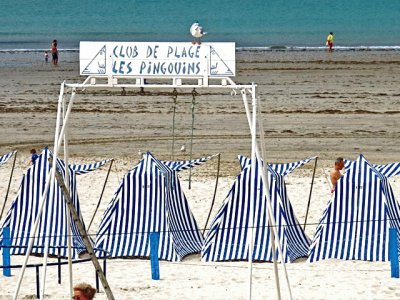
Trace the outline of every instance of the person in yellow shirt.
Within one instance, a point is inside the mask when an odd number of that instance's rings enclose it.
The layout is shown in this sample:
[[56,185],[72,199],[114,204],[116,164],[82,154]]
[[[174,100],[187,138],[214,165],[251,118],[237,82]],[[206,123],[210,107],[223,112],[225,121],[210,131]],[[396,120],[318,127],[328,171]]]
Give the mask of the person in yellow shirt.
[[327,35],[326,45],[329,49],[330,52],[333,51],[333,32],[330,32],[328,36]]

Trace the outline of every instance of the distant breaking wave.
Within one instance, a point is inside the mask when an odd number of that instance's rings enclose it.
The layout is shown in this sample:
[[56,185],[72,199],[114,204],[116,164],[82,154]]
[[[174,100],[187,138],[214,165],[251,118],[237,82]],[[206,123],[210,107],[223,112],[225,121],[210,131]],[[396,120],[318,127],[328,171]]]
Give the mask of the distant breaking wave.
[[[294,46],[276,45],[271,46],[244,46],[236,47],[236,51],[325,51],[327,48],[324,46]],[[400,51],[400,45],[398,46],[334,46],[334,51]],[[49,51],[49,49],[39,48],[41,49],[27,48],[25,49],[0,49],[0,53],[41,53],[45,51]],[[65,49],[59,49],[60,52],[79,52],[79,48],[67,48]]]
[[[274,45],[276,46],[254,47],[235,47],[239,51],[324,51],[328,48],[324,46],[294,46]],[[334,51],[400,51],[400,46],[334,46]]]
[[[43,49],[0,49],[0,53],[41,53],[45,51],[51,52],[50,51],[50,49],[46,49],[42,48]],[[79,52],[79,49],[75,48],[63,49],[57,49],[62,52]]]

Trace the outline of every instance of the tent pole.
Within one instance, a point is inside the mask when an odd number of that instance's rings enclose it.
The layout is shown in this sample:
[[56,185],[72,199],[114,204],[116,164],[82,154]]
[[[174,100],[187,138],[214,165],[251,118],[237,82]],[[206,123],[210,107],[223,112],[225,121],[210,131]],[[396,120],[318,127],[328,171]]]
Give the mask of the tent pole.
[[[281,295],[280,282],[277,263],[276,251],[275,236],[276,236],[272,226],[271,218],[268,218],[268,223],[269,229],[271,236],[271,242],[272,256],[274,267],[274,273],[276,281],[277,299],[281,299]],[[258,101],[258,119],[260,136],[261,152],[261,161],[264,161],[266,165],[265,159],[266,155],[265,150],[264,134],[261,105],[260,101]],[[262,177],[264,183],[265,181],[265,186],[263,186],[264,190],[268,193],[269,189],[267,188],[269,187],[268,176],[265,176],[265,178]],[[268,197],[267,200],[270,204],[270,197]],[[269,205],[267,204],[268,211],[270,211]],[[263,167],[262,171],[264,175],[264,168]],[[265,167],[265,173],[267,170]],[[262,165],[262,162],[259,164]]]
[[[250,212],[249,232],[248,243],[248,254],[249,286],[249,292],[248,299],[251,299],[252,295],[252,276],[253,244],[253,235],[254,219],[253,206],[252,202],[255,195],[254,187],[255,167],[255,153],[256,139],[255,141],[256,135],[254,129],[255,127],[251,124],[255,121],[254,115],[252,116],[249,107],[245,88],[241,90],[245,111],[246,109],[247,121],[249,122],[249,126],[251,135],[251,159],[252,157],[251,164],[251,176],[250,174],[251,181],[251,185],[252,185],[250,189],[251,193],[249,202]],[[253,100],[253,114],[255,106]]]
[[[69,208],[66,204],[65,209],[67,232],[67,255],[68,259],[69,279],[69,288],[70,298],[74,297],[73,296],[73,280],[72,259],[72,251],[71,247],[72,243],[72,234],[70,218],[70,213]],[[69,173],[69,156],[68,133],[68,128],[66,128],[64,136],[64,152],[65,174],[65,184],[69,192],[70,183],[69,185],[70,178]],[[67,112],[66,106],[65,97],[63,97],[63,125],[66,121],[66,110]],[[71,96],[72,99],[72,93]]]
[[[46,199],[50,185],[52,182],[54,185],[54,181],[49,180],[51,175],[55,170],[54,165],[53,168],[47,173],[46,178],[46,182],[44,190],[40,198],[39,203],[39,209],[38,214],[35,220],[28,247],[25,255],[24,262],[19,274],[17,285],[16,289],[13,296],[13,300],[16,300],[18,296],[24,275],[33,245],[34,241],[34,237],[37,231],[38,226]],[[58,102],[57,116],[55,132],[55,146],[57,145],[57,141],[59,133],[60,122],[61,116],[62,95],[64,94],[65,82],[62,82],[60,90],[60,94]],[[55,151],[55,155],[57,154]]]
[[209,219],[212,212],[213,207],[215,202],[217,190],[219,177],[220,167],[220,158],[221,154],[219,153],[218,152],[218,157],[217,174],[216,181],[215,185],[214,194],[212,202],[208,216],[203,230],[203,237],[205,232],[206,231]]
[[[72,108],[73,101],[75,96],[75,89],[73,89],[71,95],[70,101],[67,112],[62,116],[63,120],[61,128],[61,132],[55,141],[53,157],[52,159],[53,163],[51,166],[52,170],[51,176],[50,193],[49,201],[54,201],[53,198],[55,194],[55,175],[57,164],[58,155],[60,151],[61,145],[64,140],[65,136],[65,132],[67,131],[67,126],[70,112]],[[48,225],[45,237],[45,247],[43,261],[43,270],[41,284],[40,295],[40,299],[44,299],[45,288],[47,271],[47,265],[49,248],[50,240],[50,228]],[[60,110],[63,111],[64,97],[64,93],[60,94],[59,102],[61,102]]]
[[[270,199],[270,195],[266,192],[267,198],[268,203],[267,201],[268,209],[267,207],[268,214],[272,224],[271,225],[274,232],[275,239],[279,254],[281,258],[281,265],[283,269],[285,275],[286,281],[288,287],[289,295],[289,299],[292,299],[292,296],[290,284],[286,268],[285,261],[283,255],[282,247],[281,247],[278,235],[276,230],[276,222],[271,210],[270,205],[271,200]],[[265,172],[261,172],[261,175],[263,179],[263,186],[264,190],[268,190],[266,185],[265,185],[267,178]]]
[[[197,93],[195,89],[193,89],[192,92],[192,99],[191,110],[192,114],[191,133],[190,148],[190,152],[189,161],[193,160],[192,159],[193,141],[194,130],[195,112],[195,102]],[[190,191],[191,187],[192,167],[190,165],[189,172],[189,184],[188,188]]]
[[174,160],[174,154],[175,136],[175,121],[176,109],[178,92],[177,91],[175,87],[172,93],[173,103],[173,116],[172,133],[172,141],[171,156],[171,160]]
[[307,222],[308,215],[311,199],[313,187],[315,175],[317,163],[318,157],[316,157],[314,165],[313,173],[312,178],[311,184],[309,197],[307,207],[305,218],[303,229],[304,230],[305,230]]
[[106,176],[104,184],[102,190],[97,206],[89,224],[87,231],[89,232],[90,228],[96,214],[102,199],[103,194],[107,183],[108,182],[108,178],[111,170],[112,164],[113,166],[114,159],[111,159],[111,162]]
[[14,172],[15,165],[17,154],[18,153],[16,150],[14,157],[12,168],[10,176],[7,190],[5,198],[0,215],[0,220],[1,220],[6,204],[8,197],[9,192],[12,179],[13,175],[13,170]]
[[256,147],[257,143],[256,138],[257,111],[257,100],[254,96],[255,86],[253,82],[252,87],[252,125],[250,128],[252,140],[251,159],[251,180],[250,187],[251,185],[249,207],[250,211],[249,222],[249,233],[248,237],[249,241],[248,247],[249,279],[249,295],[248,299],[251,300],[252,298],[252,263],[254,247],[253,242],[254,244],[254,200],[256,196],[255,186],[256,168]]
[[[278,234],[276,226],[276,221],[272,212],[272,208],[270,207],[271,203],[271,201],[269,193],[266,193],[267,201],[267,205],[269,206],[267,209],[271,223],[274,234],[275,239],[279,254],[281,258],[281,265],[284,272],[284,273],[289,294],[289,299],[292,299],[292,295],[291,288],[284,258],[283,253]],[[269,191],[267,183],[268,183],[268,178],[266,172],[261,172],[261,174],[263,181],[263,187],[265,191]],[[265,161],[263,157],[260,158],[265,162]],[[276,282],[277,286],[279,285],[279,282]],[[262,131],[263,133],[263,129],[261,129]],[[262,163],[261,161],[260,164]]]
[[103,287],[108,299],[113,300],[115,299],[109,285],[104,273],[98,260],[94,252],[94,250],[87,233],[83,224],[73,203],[67,188],[64,183],[62,176],[57,169],[55,175],[58,183],[64,195],[64,198],[69,208],[74,222],[82,238],[89,256],[90,256],[92,262],[97,274],[98,274]]
[[[276,230],[275,225],[276,223],[274,217],[271,212],[271,210],[267,208],[268,214],[272,224],[271,226],[273,235],[275,236],[275,241],[276,239],[278,251],[281,257],[283,257],[282,249],[281,248],[280,243]],[[248,107],[247,98],[245,89],[242,89],[241,92],[244,100],[247,99],[244,103],[246,110],[249,125],[250,129],[252,125],[250,119],[251,121],[251,116]],[[269,181],[267,180],[265,172],[261,172],[262,177],[263,181],[263,187],[265,191],[269,190],[268,186],[265,184]],[[283,269],[286,275],[287,282],[288,288],[289,286],[290,300],[291,298],[291,291],[285,266],[284,260],[283,259],[281,260]],[[280,291],[279,278],[277,275],[275,279],[276,281],[276,287],[279,295],[280,295]],[[269,207],[270,203],[270,197],[268,193],[266,193],[267,200],[267,204]],[[258,157],[259,157],[259,150],[256,144],[256,148],[255,150]],[[280,299],[282,298],[277,298]]]

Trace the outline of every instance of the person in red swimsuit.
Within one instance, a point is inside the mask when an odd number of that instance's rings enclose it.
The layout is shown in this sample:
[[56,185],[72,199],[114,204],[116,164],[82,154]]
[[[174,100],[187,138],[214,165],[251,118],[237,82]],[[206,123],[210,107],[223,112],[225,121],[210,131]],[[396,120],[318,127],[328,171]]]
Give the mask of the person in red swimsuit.
[[56,65],[58,64],[58,53],[57,44],[57,40],[53,40],[52,44],[51,45],[52,61],[53,64]]

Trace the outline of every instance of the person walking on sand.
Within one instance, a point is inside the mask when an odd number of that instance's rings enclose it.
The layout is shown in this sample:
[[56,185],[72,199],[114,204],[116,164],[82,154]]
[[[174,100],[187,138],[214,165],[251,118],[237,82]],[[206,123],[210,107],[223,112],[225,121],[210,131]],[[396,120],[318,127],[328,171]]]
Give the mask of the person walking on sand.
[[331,171],[330,176],[331,182],[332,184],[331,193],[333,193],[335,189],[337,182],[340,178],[342,175],[340,171],[344,168],[344,161],[342,157],[338,157],[335,162],[334,167]]
[[48,51],[45,51],[44,55],[45,53],[45,63],[48,63],[48,57],[49,59]]
[[90,285],[86,283],[81,283],[74,286],[74,296],[71,298],[74,300],[91,300],[94,298],[96,291],[97,290]]
[[53,40],[52,44],[51,45],[52,61],[53,64],[56,65],[58,64],[58,53],[57,44],[57,40]]
[[330,32],[328,36],[327,35],[326,43],[327,48],[328,46],[329,52],[332,52],[333,50],[333,32]]

